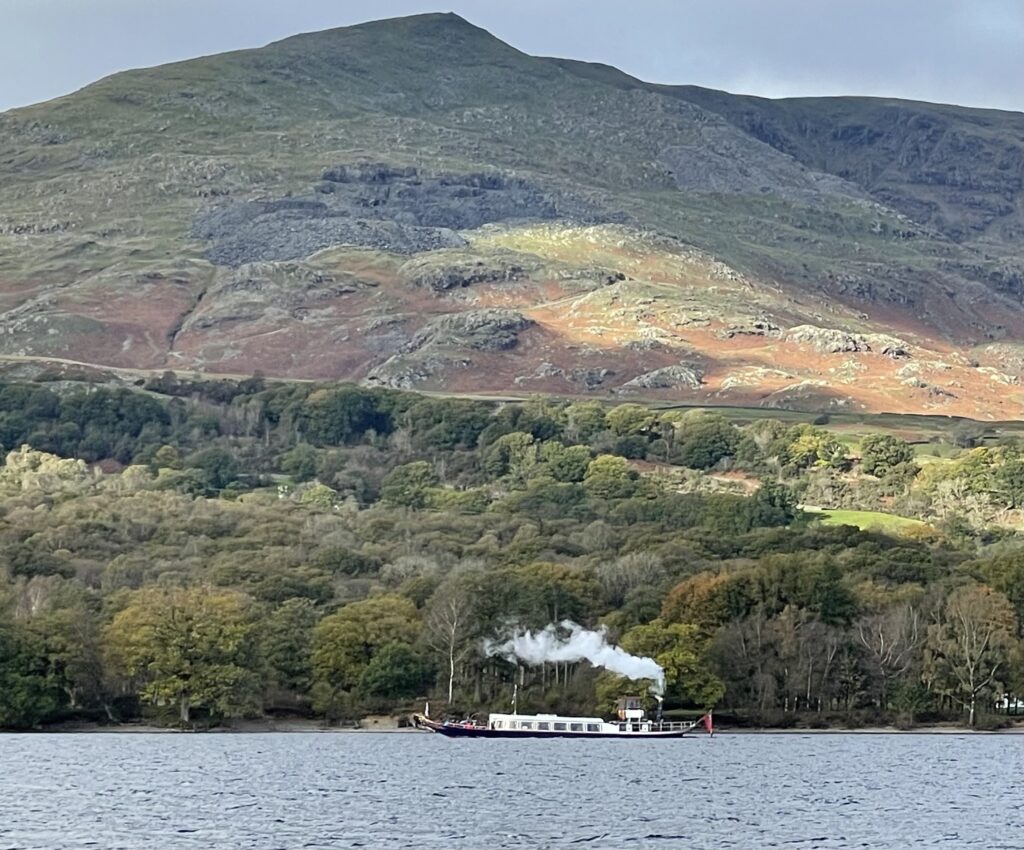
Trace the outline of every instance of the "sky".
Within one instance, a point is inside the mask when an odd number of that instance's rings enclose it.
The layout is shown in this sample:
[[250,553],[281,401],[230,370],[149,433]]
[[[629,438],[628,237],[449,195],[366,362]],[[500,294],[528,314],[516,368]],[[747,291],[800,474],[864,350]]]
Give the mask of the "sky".
[[464,0],[88,0],[0,0],[0,111],[66,94],[113,72],[246,47],[256,47],[290,35],[377,19],[433,11],[453,11],[527,53],[605,62],[647,81],[698,85],[763,96],[873,95],[1024,111],[1024,0]]

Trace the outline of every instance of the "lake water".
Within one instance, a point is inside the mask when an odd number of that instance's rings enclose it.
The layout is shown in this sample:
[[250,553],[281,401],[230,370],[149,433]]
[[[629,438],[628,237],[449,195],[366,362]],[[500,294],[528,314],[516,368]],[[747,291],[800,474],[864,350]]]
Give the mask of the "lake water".
[[964,847],[1017,848],[1024,846],[1023,735],[721,735],[669,741],[453,740],[426,734],[271,733],[267,734],[65,734],[0,736],[0,848],[80,848],[178,850],[305,848],[712,848],[855,848]]

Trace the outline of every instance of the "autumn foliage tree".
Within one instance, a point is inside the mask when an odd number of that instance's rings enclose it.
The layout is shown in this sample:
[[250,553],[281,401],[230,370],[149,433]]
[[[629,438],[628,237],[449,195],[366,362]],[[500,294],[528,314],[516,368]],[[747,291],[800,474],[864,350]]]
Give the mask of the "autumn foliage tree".
[[103,633],[103,642],[109,670],[125,682],[137,685],[144,700],[154,705],[175,705],[181,726],[189,725],[196,709],[203,709],[212,717],[237,717],[260,711],[256,655],[253,651],[254,613],[250,597],[236,591],[203,587],[181,588],[150,587],[131,594],[125,607],[116,614]]

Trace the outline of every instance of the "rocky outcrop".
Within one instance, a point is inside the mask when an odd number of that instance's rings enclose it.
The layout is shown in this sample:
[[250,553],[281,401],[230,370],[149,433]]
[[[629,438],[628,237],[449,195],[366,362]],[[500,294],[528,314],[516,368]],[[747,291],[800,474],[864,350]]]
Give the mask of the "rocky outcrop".
[[541,381],[553,378],[561,379],[573,385],[588,391],[596,389],[604,384],[607,379],[615,374],[612,370],[600,367],[592,368],[578,367],[567,369],[557,366],[549,362],[543,362],[529,375],[519,376],[514,379],[514,383],[518,386],[526,386],[532,382]]
[[730,339],[739,336],[779,336],[782,332],[780,327],[771,319],[764,317],[754,317],[749,319],[732,322],[716,334],[719,338]]
[[896,337],[882,334],[859,334],[832,328],[823,328],[812,325],[800,325],[789,329],[783,336],[787,341],[812,346],[817,352],[825,353],[872,352],[896,359],[911,357],[911,346],[906,342]]
[[519,333],[531,326],[534,322],[515,310],[495,309],[484,309],[455,314],[444,315],[432,320],[413,337],[397,354],[370,370],[363,382],[367,385],[404,389],[412,388],[453,368],[464,368],[472,364],[471,353],[505,351],[516,348]]
[[520,178],[497,173],[479,173],[426,175],[411,167],[397,167],[380,163],[341,164],[325,170],[312,195],[304,197],[234,202],[201,211],[193,220],[192,236],[212,243],[205,256],[216,264],[236,266],[246,262],[299,259],[331,245],[363,246],[405,254],[467,245],[456,231],[475,229],[492,222],[569,218],[599,222],[611,218],[583,203]]
[[512,257],[496,256],[483,257],[478,255],[458,253],[454,256],[448,256],[446,252],[437,252],[412,258],[399,268],[399,275],[411,285],[430,289],[436,292],[443,292],[483,283],[512,282],[528,276],[528,272],[523,263]]
[[697,389],[703,382],[703,370],[698,366],[682,364],[661,368],[641,374],[622,385],[622,389],[665,389],[684,388]]
[[507,350],[515,347],[518,341],[518,334],[533,324],[532,320],[525,317],[517,311],[502,309],[485,309],[445,315],[431,321],[425,328],[415,335],[407,347],[407,351],[421,350],[426,347],[442,347],[478,350]]

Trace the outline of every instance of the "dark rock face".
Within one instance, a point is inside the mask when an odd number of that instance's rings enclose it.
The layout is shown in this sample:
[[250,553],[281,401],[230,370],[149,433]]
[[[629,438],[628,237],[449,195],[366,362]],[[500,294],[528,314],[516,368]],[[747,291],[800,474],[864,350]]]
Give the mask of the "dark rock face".
[[467,242],[455,232],[501,221],[570,219],[596,222],[610,219],[581,203],[546,190],[523,179],[492,173],[422,175],[414,168],[375,164],[336,165],[324,171],[314,193],[309,197],[233,203],[200,212],[193,221],[192,237],[212,241],[206,257],[218,265],[236,266],[248,262],[300,259],[334,244],[363,246],[404,254],[464,246]]
[[432,322],[412,339],[409,350],[421,349],[429,345],[481,350],[506,350],[516,347],[519,333],[532,325],[533,321],[515,310],[497,309],[484,309],[442,316]]

